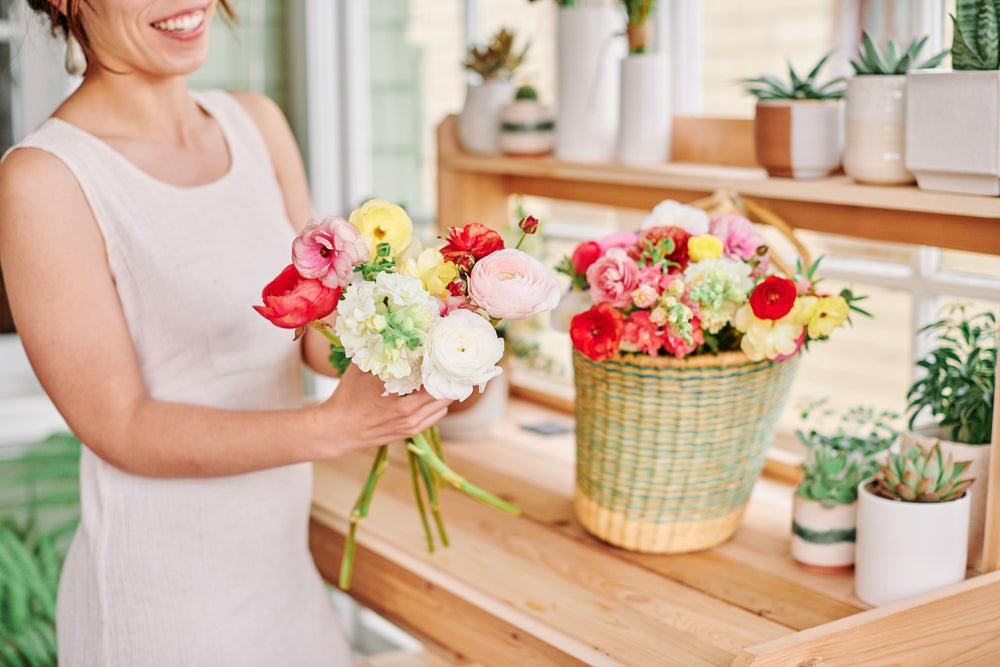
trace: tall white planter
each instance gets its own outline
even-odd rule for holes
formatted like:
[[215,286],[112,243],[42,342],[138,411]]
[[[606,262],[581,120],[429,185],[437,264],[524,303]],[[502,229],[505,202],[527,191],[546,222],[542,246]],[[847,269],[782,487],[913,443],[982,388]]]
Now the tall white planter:
[[903,184],[913,182],[914,177],[905,167],[905,97],[906,75],[862,75],[851,78],[847,85],[845,117],[846,121],[846,138],[843,167],[847,175],[858,182],[877,184]]
[[587,162],[601,162],[614,160],[618,139],[620,66],[619,62],[624,54],[624,12],[616,5],[560,7],[558,11],[557,41],[558,49],[558,105],[555,154],[561,160]]
[[669,101],[669,65],[666,53],[646,53],[630,55],[621,61],[621,106],[618,157],[623,163],[660,163],[666,161],[669,155],[671,124],[671,113]]
[[886,604],[961,581],[965,578],[969,511],[971,491],[954,501],[939,503],[920,503],[891,500],[876,496],[867,490],[868,480],[858,486],[858,519],[855,572],[855,592],[860,599],[872,605]]
[[458,118],[458,132],[460,142],[465,150],[474,153],[489,155],[500,154],[500,134],[501,114],[504,108],[514,98],[515,88],[512,82],[504,80],[490,80],[478,85],[468,84],[465,104]]

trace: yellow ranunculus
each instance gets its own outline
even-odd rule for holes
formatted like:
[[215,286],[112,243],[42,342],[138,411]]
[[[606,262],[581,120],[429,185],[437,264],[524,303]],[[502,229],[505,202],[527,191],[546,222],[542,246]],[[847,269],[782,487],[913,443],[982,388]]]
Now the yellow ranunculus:
[[436,296],[445,296],[448,284],[458,277],[459,272],[455,264],[450,261],[445,261],[440,251],[433,248],[428,248],[420,252],[416,258],[406,258],[401,267],[403,273],[418,278],[430,294]]
[[811,339],[816,339],[828,336],[848,318],[849,308],[847,301],[841,296],[820,297],[812,310],[808,325],[808,334]]
[[695,262],[712,259],[716,259],[722,256],[723,252],[723,244],[720,239],[710,234],[703,234],[689,238],[688,245],[688,253],[691,260]]
[[378,244],[388,243],[391,249],[390,256],[395,257],[404,251],[410,243],[412,235],[412,223],[406,212],[399,206],[380,199],[371,199],[350,214],[349,220],[359,231],[368,244],[372,258],[375,257]]

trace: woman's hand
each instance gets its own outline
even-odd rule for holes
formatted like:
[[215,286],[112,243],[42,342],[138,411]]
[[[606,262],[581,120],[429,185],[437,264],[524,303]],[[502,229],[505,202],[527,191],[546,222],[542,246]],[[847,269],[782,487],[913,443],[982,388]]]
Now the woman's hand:
[[352,364],[343,375],[334,394],[317,408],[321,422],[325,423],[329,446],[324,445],[318,458],[333,458],[340,455],[405,439],[428,428],[445,416],[452,401],[435,399],[422,389],[406,396],[382,396],[384,385],[378,377],[365,373]]

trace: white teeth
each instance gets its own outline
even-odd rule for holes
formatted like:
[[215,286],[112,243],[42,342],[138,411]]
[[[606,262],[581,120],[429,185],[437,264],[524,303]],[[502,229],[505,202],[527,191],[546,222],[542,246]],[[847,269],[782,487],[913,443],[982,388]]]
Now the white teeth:
[[154,23],[153,27],[162,31],[181,33],[190,32],[200,27],[205,18],[205,12],[200,10],[193,13],[185,15],[181,17],[176,17]]

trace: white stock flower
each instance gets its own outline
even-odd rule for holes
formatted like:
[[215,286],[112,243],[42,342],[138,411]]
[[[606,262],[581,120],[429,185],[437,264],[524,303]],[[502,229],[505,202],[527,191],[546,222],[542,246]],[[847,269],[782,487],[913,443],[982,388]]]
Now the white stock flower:
[[463,400],[471,394],[475,385],[483,392],[488,381],[503,371],[497,366],[503,354],[504,342],[498,336],[493,326],[484,318],[468,310],[455,310],[445,317],[439,319],[428,335],[425,344],[422,371],[423,386],[433,397],[440,399]]
[[711,333],[717,333],[726,325],[732,323],[738,307],[747,301],[748,295],[753,288],[753,281],[751,277],[751,267],[743,261],[726,258],[718,258],[689,264],[684,273],[684,279],[690,288],[689,297],[699,304],[701,327]]
[[682,204],[674,200],[665,200],[655,206],[642,223],[641,229],[647,229],[662,226],[673,226],[682,228],[693,236],[698,236],[708,233],[709,227],[709,215],[704,211],[696,207]]

